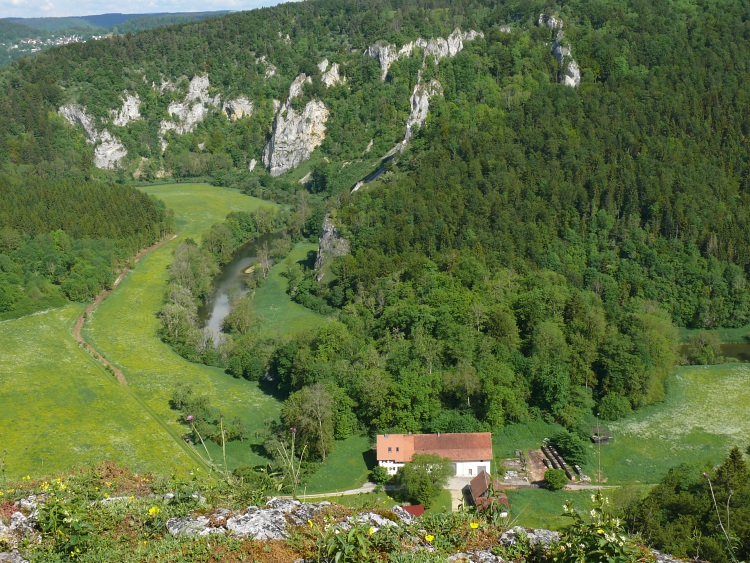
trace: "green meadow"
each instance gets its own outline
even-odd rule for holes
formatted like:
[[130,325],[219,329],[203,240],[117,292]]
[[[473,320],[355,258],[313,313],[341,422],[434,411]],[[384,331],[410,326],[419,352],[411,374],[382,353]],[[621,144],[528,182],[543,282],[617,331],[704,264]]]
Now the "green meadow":
[[[234,190],[199,184],[149,186],[143,190],[163,200],[169,209],[174,209],[179,237],[149,254],[134,268],[117,288],[88,318],[84,330],[87,340],[122,370],[133,392],[164,421],[177,441],[186,428],[168,404],[174,390],[181,383],[190,383],[196,391],[209,397],[210,404],[229,419],[238,416],[245,422],[250,439],[243,442],[230,442],[227,446],[227,463],[230,468],[240,464],[258,464],[264,461],[252,448],[255,439],[255,431],[261,429],[265,420],[278,415],[280,404],[276,399],[262,391],[257,384],[233,378],[220,369],[189,362],[178,355],[160,339],[158,313],[161,308],[173,251],[179,241],[188,237],[199,240],[201,234],[213,224],[222,221],[229,212],[237,210],[252,211],[262,205],[272,205]],[[220,447],[209,445],[213,461],[222,462]],[[201,447],[200,454],[206,456]]]
[[41,476],[108,459],[141,471],[149,470],[167,472],[175,465],[190,467],[196,463],[186,446],[175,441],[157,419],[150,414],[128,388],[123,386],[83,349],[79,348],[72,334],[75,318],[84,310],[82,305],[70,305],[63,307],[0,323],[0,338],[3,360],[0,364],[0,459],[4,464],[4,478],[18,479],[26,475]]
[[[670,467],[683,463],[719,464],[735,444],[744,451],[750,442],[750,364],[724,364],[713,366],[697,366],[680,368],[668,378],[666,398],[663,403],[643,408],[633,415],[614,423],[604,424],[614,436],[613,442],[601,446],[601,466],[607,484],[646,483],[657,483]],[[598,449],[592,445],[588,471],[593,475],[597,468]]]
[[326,321],[325,317],[306,308],[290,299],[286,293],[288,280],[282,275],[291,264],[307,262],[307,256],[309,252],[317,252],[317,244],[306,242],[300,242],[295,245],[289,255],[271,269],[267,278],[260,287],[256,290],[254,300],[256,313],[264,320],[259,333],[264,337],[282,337],[291,333],[313,329]]

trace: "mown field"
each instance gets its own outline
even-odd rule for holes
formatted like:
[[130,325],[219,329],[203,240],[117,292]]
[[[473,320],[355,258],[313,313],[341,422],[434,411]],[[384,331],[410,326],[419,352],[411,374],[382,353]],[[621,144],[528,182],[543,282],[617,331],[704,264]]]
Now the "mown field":
[[118,384],[114,377],[77,344],[72,335],[75,320],[84,308],[79,305],[68,306],[0,323],[0,341],[2,345],[2,360],[0,364],[0,457],[7,480],[19,479],[23,476],[41,476],[109,459],[138,470],[168,472],[175,466],[191,467],[195,463],[184,446],[174,440],[162,425],[143,408],[129,389]]

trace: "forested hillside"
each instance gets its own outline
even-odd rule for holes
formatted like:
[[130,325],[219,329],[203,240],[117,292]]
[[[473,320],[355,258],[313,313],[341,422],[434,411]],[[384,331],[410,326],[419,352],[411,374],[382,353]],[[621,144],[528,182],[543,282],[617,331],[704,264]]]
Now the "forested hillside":
[[[326,211],[352,249],[318,271],[300,265],[287,272],[291,297],[336,318],[317,332],[264,343],[253,332],[210,361],[231,366],[236,375],[269,373],[293,407],[314,393],[329,406],[326,435],[309,428],[312,453],[325,454],[324,441],[359,430],[448,431],[493,428],[539,416],[573,429],[586,427],[594,411],[613,419],[663,398],[663,380],[676,363],[676,327],[744,326],[750,319],[747,278],[750,265],[748,68],[750,32],[747,1],[579,0],[558,4],[539,1],[444,0],[359,2],[340,0],[291,4],[53,50],[34,60],[19,62],[0,74],[0,167],[10,177],[30,176],[45,182],[203,177],[288,204],[286,229],[294,240],[314,236]],[[284,421],[304,432],[291,406]],[[375,170],[378,179],[352,188]]]
[[67,298],[74,301],[90,300],[115,280],[114,270],[140,249],[158,240],[171,228],[162,204],[133,189],[94,182],[78,182],[71,180],[50,180],[34,177],[24,180],[0,175],[0,318],[12,318],[50,306],[59,306]]

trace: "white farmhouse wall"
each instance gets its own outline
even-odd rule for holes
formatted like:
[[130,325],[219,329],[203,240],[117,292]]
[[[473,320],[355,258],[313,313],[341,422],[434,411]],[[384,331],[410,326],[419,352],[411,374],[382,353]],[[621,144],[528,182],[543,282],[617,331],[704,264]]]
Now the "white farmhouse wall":
[[480,461],[462,461],[454,463],[455,469],[455,475],[461,477],[473,477],[479,474],[483,470],[487,471],[489,474],[491,469],[490,465],[490,461],[486,460]]
[[[490,473],[491,469],[490,465],[490,461],[485,460],[483,461],[468,461],[454,462],[455,476],[462,477],[474,477],[484,470]],[[391,461],[384,461],[379,461],[379,465],[386,468],[389,475],[395,475],[400,467],[404,466],[404,463]]]
[[395,475],[400,467],[404,466],[404,463],[400,462],[388,461],[383,461],[379,461],[379,465],[387,469],[389,475]]

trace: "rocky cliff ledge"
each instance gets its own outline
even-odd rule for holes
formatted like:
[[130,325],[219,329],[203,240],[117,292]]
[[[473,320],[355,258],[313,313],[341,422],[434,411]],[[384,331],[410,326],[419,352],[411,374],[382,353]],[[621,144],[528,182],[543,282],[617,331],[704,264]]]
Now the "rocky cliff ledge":
[[[159,136],[162,151],[166,150],[168,144],[165,138],[166,132],[172,130],[179,134],[191,133],[197,124],[203,121],[208,114],[208,107],[219,107],[220,99],[219,95],[211,99],[208,89],[210,85],[208,75],[196,76],[189,82],[187,94],[182,102],[172,102],[167,108],[172,120],[163,120],[160,125]],[[176,88],[172,83],[163,83],[159,91]]]
[[127,151],[119,139],[114,136],[106,129],[99,131],[96,127],[93,118],[87,115],[85,110],[79,106],[74,104],[70,104],[59,108],[60,114],[72,125],[80,125],[86,133],[89,143],[95,145],[94,152],[94,165],[101,169],[107,169],[114,170],[125,156],[127,156]]
[[318,281],[322,280],[324,267],[335,257],[349,254],[350,250],[350,245],[348,240],[342,237],[333,222],[330,212],[324,217],[321,233],[319,239],[319,248],[315,264],[315,268],[317,272]]
[[[127,520],[131,526],[137,525],[136,520],[145,519],[155,542],[163,533],[181,539],[181,546],[188,546],[190,539],[211,536],[217,555],[227,552],[223,538],[233,541],[236,547],[249,540],[268,554],[268,558],[254,560],[306,563],[340,561],[353,561],[359,545],[382,551],[384,546],[374,543],[382,536],[387,547],[390,538],[391,548],[408,552],[420,560],[457,562],[502,563],[557,560],[555,553],[566,552],[563,542],[571,540],[560,533],[547,530],[516,527],[504,530],[470,514],[460,512],[456,518],[446,517],[442,531],[435,527],[435,521],[416,520],[400,506],[353,511],[329,502],[305,503],[295,500],[273,498],[262,507],[252,506],[239,510],[211,507],[201,495],[191,497],[196,508],[185,515],[159,522],[160,506],[166,506],[177,498],[173,493],[148,497],[151,507],[143,517],[142,499],[132,496],[110,497],[90,503],[93,510],[114,514],[133,511],[133,520]],[[44,495],[35,495],[16,501],[7,526],[0,519],[0,562],[28,563],[22,554],[31,546],[49,540],[50,531],[39,525],[39,511],[48,502],[55,499]],[[673,557],[632,544],[632,558],[607,558],[606,542],[632,541],[624,536],[606,540],[598,549],[602,556],[591,560],[626,560],[665,563],[686,563]],[[85,555],[85,531],[64,553],[66,559],[71,552],[75,558]],[[437,553],[438,543],[446,543],[449,533],[454,535],[453,545],[462,546],[464,551]],[[63,537],[68,528],[61,522],[59,532]],[[139,550],[149,541],[141,540]],[[193,559],[181,558],[172,560],[187,561]],[[374,555],[365,547],[368,556]]]
[[557,59],[560,64],[560,70],[559,81],[563,84],[575,88],[580,84],[581,78],[580,70],[577,63],[571,56],[571,47],[569,43],[565,41],[563,29],[563,22],[561,18],[555,16],[544,14],[540,14],[538,22],[538,26],[544,26],[556,33],[555,40],[552,45],[552,50],[553,56]]
[[263,162],[272,176],[278,176],[285,172],[294,168],[309,158],[315,148],[321,144],[325,137],[325,126],[329,113],[322,101],[318,100],[310,100],[300,112],[294,109],[292,100],[302,94],[304,84],[312,80],[304,74],[300,74],[291,84],[287,101],[278,111],[274,120],[272,128],[271,138],[263,153]]

